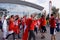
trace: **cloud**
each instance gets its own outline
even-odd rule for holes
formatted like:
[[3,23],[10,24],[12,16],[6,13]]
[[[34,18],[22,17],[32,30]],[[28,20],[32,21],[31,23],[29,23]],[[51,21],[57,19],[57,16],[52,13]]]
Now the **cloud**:
[[[49,0],[25,0],[29,2],[30,2],[43,6],[44,8],[47,12],[48,14],[49,12]],[[52,6],[54,6],[60,9],[60,0],[52,0]]]

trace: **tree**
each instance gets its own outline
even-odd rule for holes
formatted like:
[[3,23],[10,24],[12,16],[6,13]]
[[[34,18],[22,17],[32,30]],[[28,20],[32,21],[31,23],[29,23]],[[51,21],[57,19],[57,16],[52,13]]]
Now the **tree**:
[[56,17],[58,14],[59,10],[60,9],[53,6],[52,8],[52,12]]

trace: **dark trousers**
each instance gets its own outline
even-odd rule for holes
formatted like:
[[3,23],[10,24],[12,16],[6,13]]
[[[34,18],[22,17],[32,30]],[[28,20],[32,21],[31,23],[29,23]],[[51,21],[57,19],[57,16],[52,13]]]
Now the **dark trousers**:
[[36,26],[34,30],[36,33],[37,35],[38,31],[37,27]]
[[33,38],[33,40],[36,40],[35,37],[34,31],[32,30],[29,31],[29,36],[28,40],[32,40],[30,39]]
[[6,39],[8,39],[8,38],[11,34],[13,36],[13,40],[15,40],[15,33],[14,33],[7,35]]
[[21,40],[20,34],[17,34],[19,40],[20,38]]

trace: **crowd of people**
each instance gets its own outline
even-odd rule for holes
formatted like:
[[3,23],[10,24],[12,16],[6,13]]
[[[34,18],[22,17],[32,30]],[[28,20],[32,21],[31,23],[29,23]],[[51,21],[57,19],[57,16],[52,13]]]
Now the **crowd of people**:
[[[1,17],[0,19],[0,28],[3,33],[3,40],[8,39],[11,34],[13,38],[13,40],[17,39],[16,38],[15,35],[19,36],[18,37],[18,39],[27,40],[31,40],[33,37],[33,40],[36,40],[35,35],[35,31],[37,35],[39,30],[41,34],[41,39],[44,39],[45,38],[45,34],[47,31],[46,27],[47,21],[45,15],[42,15],[41,18],[37,19],[35,16],[37,15],[32,15],[28,18],[26,15],[21,18],[20,19],[19,15],[14,15],[16,16],[12,15],[7,19],[7,15],[4,15],[3,17],[3,21]],[[55,32],[57,27],[56,22],[56,20],[53,14],[51,14],[51,18],[49,20],[50,28],[51,40],[56,40],[55,37],[56,32],[55,34]],[[20,32],[22,28],[23,29],[22,33],[23,31],[22,37],[20,37]]]

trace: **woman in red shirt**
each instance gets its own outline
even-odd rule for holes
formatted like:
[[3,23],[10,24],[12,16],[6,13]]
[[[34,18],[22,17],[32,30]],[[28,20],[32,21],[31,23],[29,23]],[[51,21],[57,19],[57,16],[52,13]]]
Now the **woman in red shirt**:
[[51,14],[51,17],[49,21],[50,25],[50,28],[51,40],[56,40],[55,36],[56,32],[55,33],[56,29],[56,20],[53,14]]
[[20,20],[18,15],[15,16],[15,21],[14,22],[15,26],[14,31],[16,35],[17,33],[19,39],[21,37],[19,36],[20,30]]
[[32,40],[30,39],[33,38],[33,40],[35,40],[35,38],[34,29],[36,24],[36,20],[32,20],[31,24],[29,28],[29,36],[28,40]]
[[7,37],[6,38],[7,40],[9,36],[12,35],[13,35],[13,40],[15,40],[15,36],[14,31],[15,28],[13,27],[15,27],[14,22],[14,15],[11,15],[9,22],[9,31]]

